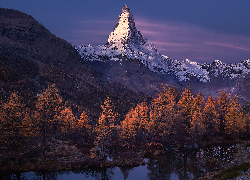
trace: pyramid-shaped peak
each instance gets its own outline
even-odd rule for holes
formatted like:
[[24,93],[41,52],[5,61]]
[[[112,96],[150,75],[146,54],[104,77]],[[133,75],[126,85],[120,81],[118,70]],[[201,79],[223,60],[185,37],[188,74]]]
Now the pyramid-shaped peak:
[[130,12],[130,11],[129,7],[125,4],[122,9],[123,12]]
[[145,42],[140,32],[136,30],[134,19],[132,14],[130,10],[126,4],[125,4],[122,9],[122,12],[119,17],[116,25],[114,31],[110,33],[108,40],[109,45],[120,46],[118,47],[124,46],[127,44],[144,44]]

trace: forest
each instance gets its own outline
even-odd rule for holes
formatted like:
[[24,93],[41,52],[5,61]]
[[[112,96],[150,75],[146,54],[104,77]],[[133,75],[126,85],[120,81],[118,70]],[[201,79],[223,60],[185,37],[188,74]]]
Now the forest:
[[114,106],[113,99],[107,96],[101,108],[102,109],[99,118],[95,119],[86,111],[78,111],[83,108],[77,108],[63,99],[55,84],[51,84],[41,94],[37,94],[35,98],[28,100],[24,98],[16,91],[10,92],[9,96],[1,99],[0,110],[0,163],[2,167],[11,164],[23,165],[26,160],[43,162],[52,159],[50,147],[54,139],[70,141],[85,153],[90,155],[91,158],[105,161],[110,154],[121,157],[125,153],[124,157],[129,157],[128,152],[142,150],[140,149],[154,148],[158,149],[176,143],[188,145],[208,140],[211,141],[219,137],[236,138],[245,138],[249,135],[250,121],[250,103],[241,106],[238,100],[237,96],[231,97],[226,91],[222,90],[217,100],[211,95],[206,101],[201,93],[193,94],[190,86],[187,86],[181,94],[175,88],[164,85],[156,97],[151,100],[145,100],[130,109],[124,117],[117,113],[118,109]]

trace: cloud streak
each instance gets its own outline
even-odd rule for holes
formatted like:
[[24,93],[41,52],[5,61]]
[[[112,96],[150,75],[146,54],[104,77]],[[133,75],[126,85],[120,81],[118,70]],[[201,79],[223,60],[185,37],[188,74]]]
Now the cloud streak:
[[248,51],[250,51],[250,49],[248,49],[240,47],[235,46],[228,44],[217,43],[209,42],[205,42],[210,45],[220,46],[229,47],[234,49],[238,49]]
[[[209,29],[205,29],[195,25],[181,22],[145,20],[145,19],[136,17],[135,20],[137,30],[141,31],[144,37],[154,44],[160,53],[165,55],[171,58],[180,60],[187,59],[202,63],[210,63],[218,59],[226,63],[239,62],[250,57],[250,37],[248,37],[230,34],[223,34]],[[102,20],[78,20],[74,19],[73,27],[70,28],[67,37],[64,38],[75,45],[85,45],[89,44],[94,45],[104,44],[107,42],[110,32],[112,32],[116,24],[116,21]]]
[[218,58],[224,62],[232,63],[230,62],[238,62],[245,59],[250,58],[250,37],[246,37],[237,35],[229,34],[223,34],[212,30],[206,29],[201,28],[201,27],[186,23],[165,21],[166,22],[160,22],[150,21],[140,18],[136,22],[136,26],[146,38],[150,40],[161,53],[171,58],[180,60],[187,59],[187,58],[201,63],[208,62],[210,63]]

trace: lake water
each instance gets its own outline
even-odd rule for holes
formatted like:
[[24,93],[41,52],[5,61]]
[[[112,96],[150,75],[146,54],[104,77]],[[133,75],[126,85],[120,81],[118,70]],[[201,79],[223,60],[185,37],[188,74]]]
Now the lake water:
[[40,179],[67,180],[76,180],[80,179],[93,180],[124,180],[122,179],[131,180],[162,180],[195,179],[203,175],[208,171],[217,170],[222,164],[230,162],[232,157],[235,152],[235,146],[223,145],[218,145],[214,146],[210,146],[205,148],[190,149],[178,148],[170,148],[166,154],[161,156],[153,157],[149,157],[145,160],[145,164],[138,167],[125,167],[103,168],[98,168],[86,169],[78,171],[70,171],[38,172],[26,172],[15,174],[0,176],[0,179],[12,180],[27,179],[35,180]]

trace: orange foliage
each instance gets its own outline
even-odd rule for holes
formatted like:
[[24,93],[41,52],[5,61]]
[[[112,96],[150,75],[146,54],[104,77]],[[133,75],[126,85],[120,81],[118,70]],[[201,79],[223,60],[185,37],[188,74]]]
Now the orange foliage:
[[132,140],[133,139],[135,141],[136,136],[141,136],[142,139],[145,134],[146,134],[149,120],[149,109],[146,103],[144,102],[142,102],[135,107],[135,109],[132,108],[128,113],[124,121],[121,122],[121,138],[124,139],[128,140],[128,139]]
[[202,110],[203,112],[204,104],[204,99],[203,95],[199,92],[195,98],[194,99],[192,110],[193,111],[190,124],[190,133],[195,137],[199,135],[199,136],[203,134],[205,130],[204,124]]
[[65,107],[60,113],[60,115],[56,117],[57,120],[60,124],[62,132],[68,132],[72,130],[76,127],[76,121],[75,116],[74,116],[70,107]]
[[206,134],[213,134],[218,132],[219,130],[219,124],[218,115],[216,107],[216,103],[212,95],[211,94],[207,101],[205,105],[205,107],[203,113],[203,117],[205,129]]
[[89,119],[85,111],[83,111],[80,117],[80,119],[78,119],[76,126],[76,127],[78,130],[83,132],[85,136],[86,135],[89,134],[91,130],[91,126],[89,124]]
[[229,106],[227,110],[227,112],[225,116],[225,130],[227,134],[239,134],[240,132],[244,132],[245,130],[246,125],[245,118],[243,118],[243,115],[242,110],[239,104],[236,94]]

